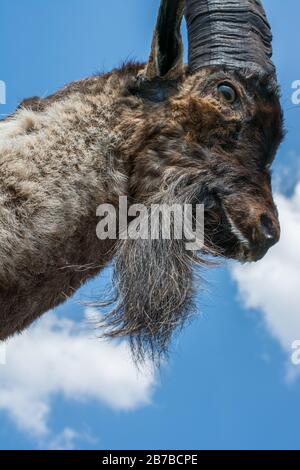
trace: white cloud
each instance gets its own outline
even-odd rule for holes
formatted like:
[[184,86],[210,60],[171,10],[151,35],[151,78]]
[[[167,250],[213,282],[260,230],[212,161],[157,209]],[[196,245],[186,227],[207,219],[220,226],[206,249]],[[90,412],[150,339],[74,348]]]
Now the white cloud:
[[300,339],[300,211],[300,184],[298,184],[292,197],[288,198],[282,195],[277,195],[276,200],[280,214],[282,233],[281,242],[273,248],[262,261],[256,264],[243,265],[233,265],[232,274],[238,285],[240,295],[247,308],[259,309],[263,311],[266,325],[271,333],[280,343],[283,349],[291,355],[293,341]]
[[97,439],[93,439],[92,437],[85,433],[80,433],[68,427],[48,441],[47,445],[45,450],[76,450],[76,442],[80,440],[81,441],[87,441],[93,443],[97,443]]
[[74,440],[79,437],[77,432],[67,427],[56,439],[52,438],[48,423],[55,396],[59,394],[66,399],[78,401],[96,400],[115,410],[131,410],[140,406],[149,404],[155,380],[153,370],[148,363],[142,370],[138,371],[133,363],[128,346],[124,343],[116,344],[96,339],[96,333],[71,320],[58,318],[52,313],[48,313],[30,329],[20,336],[16,336],[8,342],[6,350],[7,365],[0,367],[0,410],[4,410],[14,422],[20,430],[29,432],[34,437],[46,440],[52,439],[52,446],[63,447],[73,447]]

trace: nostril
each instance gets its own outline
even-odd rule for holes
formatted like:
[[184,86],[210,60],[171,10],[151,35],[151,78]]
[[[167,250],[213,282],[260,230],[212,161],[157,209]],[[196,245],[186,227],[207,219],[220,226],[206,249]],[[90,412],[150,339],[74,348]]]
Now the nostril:
[[274,229],[272,220],[265,214],[262,214],[260,218],[261,225],[261,229],[263,233],[266,238],[273,238],[274,234]]
[[266,243],[269,247],[276,243],[278,241],[279,237],[278,229],[277,228],[274,224],[271,218],[266,214],[262,214],[260,218],[261,226],[261,232],[264,238]]

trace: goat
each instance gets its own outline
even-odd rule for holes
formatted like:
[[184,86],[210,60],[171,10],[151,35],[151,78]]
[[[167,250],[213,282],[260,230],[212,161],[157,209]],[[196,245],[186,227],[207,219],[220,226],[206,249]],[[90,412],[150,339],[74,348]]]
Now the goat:
[[[283,119],[275,68],[272,62],[271,30],[260,0],[162,0],[147,64],[127,63],[111,72],[74,82],[46,98],[33,97],[22,102],[15,113],[0,122],[0,341],[22,331],[43,313],[65,301],[86,281],[96,275],[113,259],[115,269],[116,303],[105,319],[108,337],[128,336],[135,352],[141,357],[148,352],[159,355],[166,352],[173,333],[193,311],[193,266],[209,263],[208,254],[245,261],[258,261],[279,240],[280,232],[277,210],[272,197],[270,168],[283,135]],[[182,240],[99,240],[96,234],[96,208],[106,202],[118,208],[119,196],[128,196],[130,203],[203,203],[205,208],[205,247],[197,253],[188,252]],[[180,28],[184,14],[187,22],[189,51],[188,66],[183,63],[183,48]]]

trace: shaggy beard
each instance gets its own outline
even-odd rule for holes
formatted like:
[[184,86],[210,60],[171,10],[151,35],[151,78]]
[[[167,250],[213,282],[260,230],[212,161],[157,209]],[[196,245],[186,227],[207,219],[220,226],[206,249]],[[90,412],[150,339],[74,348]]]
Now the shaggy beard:
[[[104,336],[109,338],[128,337],[134,357],[138,363],[149,357],[159,363],[162,356],[166,355],[173,334],[181,328],[196,310],[193,302],[195,283],[195,277],[199,278],[194,269],[195,264],[205,266],[212,264],[199,255],[199,252],[186,250],[186,240],[167,240],[160,238],[158,240],[128,239],[120,242],[115,257],[113,278],[116,295],[114,301],[107,302],[106,305],[114,303],[114,307],[111,312],[106,315],[101,325],[105,330]],[[167,189],[150,201],[151,203],[172,204],[194,203],[198,202],[199,184],[192,183],[183,177],[178,179],[175,184],[169,184]]]

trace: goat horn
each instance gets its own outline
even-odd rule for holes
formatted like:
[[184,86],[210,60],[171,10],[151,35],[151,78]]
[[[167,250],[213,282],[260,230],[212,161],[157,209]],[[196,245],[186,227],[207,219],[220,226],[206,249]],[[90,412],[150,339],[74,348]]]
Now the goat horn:
[[236,68],[248,68],[269,74],[275,75],[275,67],[271,60],[272,54],[272,33],[264,9],[260,0],[186,0],[186,8],[185,13],[187,24],[189,43],[189,71],[192,73],[205,66],[223,66]]
[[158,77],[171,79],[176,78],[181,74],[183,65],[183,48],[180,30],[182,20],[184,11],[185,0],[161,0],[156,26],[154,33],[151,52],[146,71],[146,77],[150,79]]

